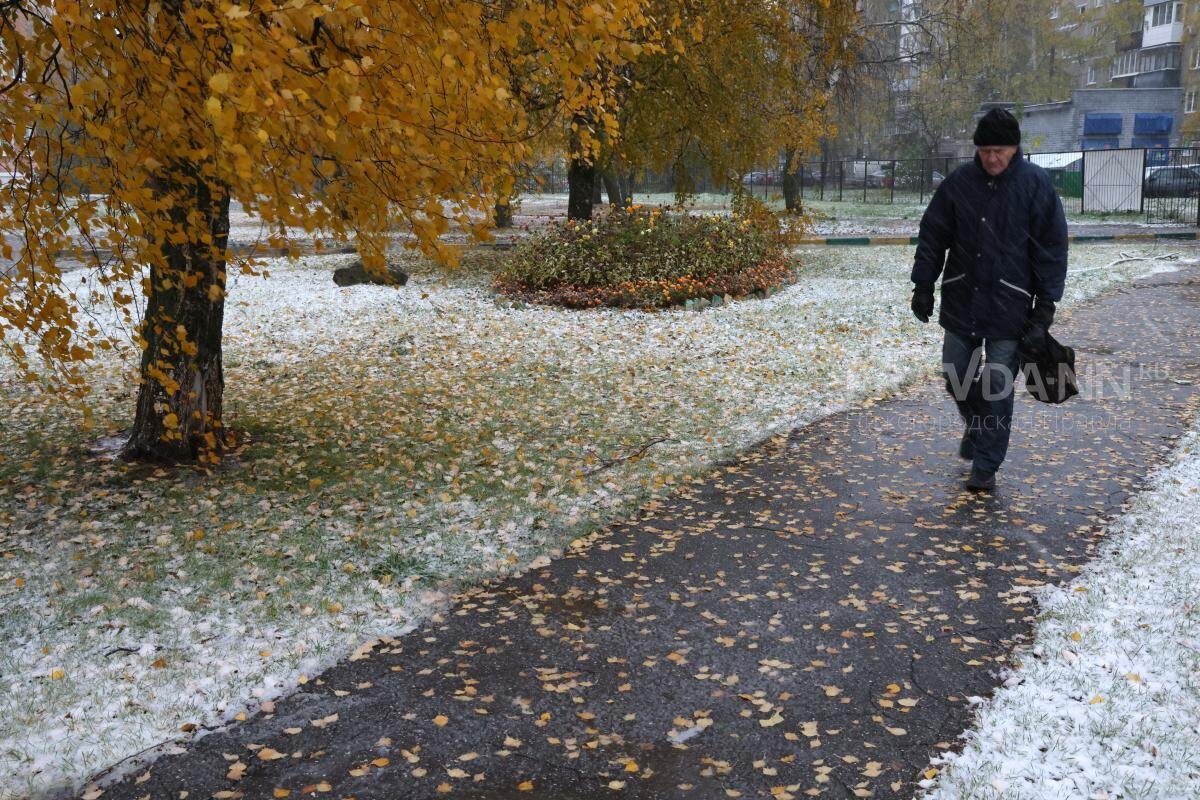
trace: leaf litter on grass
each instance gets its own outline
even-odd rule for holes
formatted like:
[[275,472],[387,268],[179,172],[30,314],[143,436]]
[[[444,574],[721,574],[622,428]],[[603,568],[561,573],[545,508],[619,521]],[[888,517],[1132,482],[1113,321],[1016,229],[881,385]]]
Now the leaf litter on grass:
[[[247,437],[246,445],[209,476],[96,460],[86,455],[89,442],[126,424],[137,355],[131,348],[94,364],[90,420],[62,409],[0,373],[7,436],[0,446],[0,631],[1,635],[0,796],[20,796],[68,783],[186,730],[216,725],[258,701],[269,700],[372,637],[404,631],[446,599],[442,582],[475,580],[514,569],[674,488],[688,475],[761,438],[934,372],[938,328],[915,324],[907,310],[910,247],[804,252],[802,281],[769,299],[702,312],[568,311],[498,305],[478,272],[447,277],[417,268],[405,289],[333,287],[329,271],[346,259],[334,256],[271,262],[269,279],[237,278],[226,311],[226,422]],[[1144,262],[1097,270],[1118,257],[1110,246],[1074,250],[1069,301],[1077,301],[1147,270]]]

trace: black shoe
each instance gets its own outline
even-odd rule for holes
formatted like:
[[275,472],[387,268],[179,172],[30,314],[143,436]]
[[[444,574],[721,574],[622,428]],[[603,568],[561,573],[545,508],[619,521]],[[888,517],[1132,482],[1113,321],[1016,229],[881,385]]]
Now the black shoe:
[[989,471],[980,469],[973,466],[970,475],[966,482],[966,488],[972,491],[981,492],[994,490],[995,486],[995,470]]
[[970,431],[966,430],[963,434],[958,451],[960,458],[970,461],[974,459],[976,448],[970,436]]

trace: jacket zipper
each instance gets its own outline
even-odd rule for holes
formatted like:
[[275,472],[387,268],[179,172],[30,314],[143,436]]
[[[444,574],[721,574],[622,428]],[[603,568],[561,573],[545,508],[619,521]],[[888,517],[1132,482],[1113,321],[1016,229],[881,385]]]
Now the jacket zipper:
[[943,287],[950,283],[952,283],[965,277],[965,273],[946,279],[945,277],[942,282]]
[[1003,279],[999,279],[1000,283],[1010,288],[1020,292],[1024,294],[1028,297],[1032,298],[1032,294],[1028,291],[1007,281]]

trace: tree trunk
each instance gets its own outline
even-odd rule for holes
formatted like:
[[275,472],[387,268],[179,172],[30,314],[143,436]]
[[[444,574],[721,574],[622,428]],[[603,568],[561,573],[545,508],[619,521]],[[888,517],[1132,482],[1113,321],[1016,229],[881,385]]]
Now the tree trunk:
[[[144,344],[134,426],[121,455],[123,459],[162,462],[216,462],[225,443],[222,410],[223,389],[222,336],[227,238],[229,229],[229,196],[224,187],[210,184],[192,164],[182,165],[161,181],[161,190],[170,203],[169,227],[174,229],[174,238],[165,231],[160,246],[164,262],[151,265],[147,306],[139,332]],[[207,221],[203,232],[194,232],[188,216]]]
[[590,220],[592,215],[593,197],[593,192],[595,185],[595,166],[577,158],[572,158],[568,170],[568,220]]
[[611,168],[602,172],[601,175],[605,191],[608,197],[609,206],[623,207],[627,204],[627,200],[623,194],[616,174]]
[[798,162],[793,164],[795,149],[786,149],[785,154],[786,159],[782,177],[782,190],[785,202],[785,207],[788,212],[797,212],[800,208],[799,198],[800,180],[800,172],[801,166]]
[[601,205],[603,201],[602,191],[603,187],[602,175],[599,169],[595,169],[593,175],[592,197],[591,198],[593,206]]
[[513,224],[513,213],[511,203],[509,198],[503,198],[498,200],[495,205],[494,214],[495,227],[499,229],[504,229],[511,228]]
[[825,188],[830,176],[830,156],[828,139],[822,139],[821,144],[821,178],[820,199],[824,199]]

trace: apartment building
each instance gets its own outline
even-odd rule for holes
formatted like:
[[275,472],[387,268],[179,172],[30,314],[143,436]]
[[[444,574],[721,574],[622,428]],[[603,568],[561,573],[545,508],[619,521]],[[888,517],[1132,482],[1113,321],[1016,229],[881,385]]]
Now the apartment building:
[[[1069,98],[1058,102],[1023,105],[1023,124],[1032,150],[1057,151],[1137,147],[1164,149],[1188,143],[1193,135],[1200,139],[1200,115],[1194,114],[1200,85],[1200,24],[1200,0],[1069,0],[1051,9],[1051,17],[1059,22],[1059,29],[1101,46],[1080,65],[1078,89]],[[1116,13],[1115,3],[1139,3],[1141,12]]]

